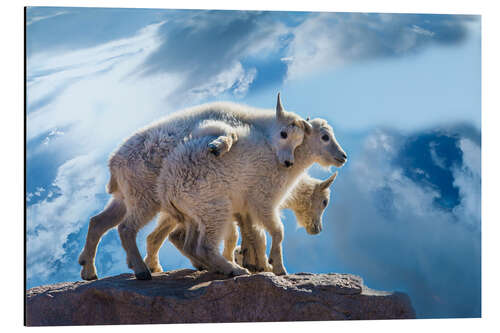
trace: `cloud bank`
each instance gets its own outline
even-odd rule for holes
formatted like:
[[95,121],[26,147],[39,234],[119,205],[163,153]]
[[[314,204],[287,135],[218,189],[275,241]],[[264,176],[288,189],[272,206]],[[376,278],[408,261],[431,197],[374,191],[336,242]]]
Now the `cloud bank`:
[[[300,270],[329,271],[333,268],[361,275],[371,288],[408,292],[419,317],[479,317],[481,313],[481,150],[480,143],[465,136],[455,128],[447,130],[434,130],[407,135],[387,130],[378,130],[363,139],[364,145],[363,150],[351,159],[351,165],[341,171],[333,187],[332,202],[326,214],[324,234],[316,238],[308,236],[299,231],[285,237],[285,252],[291,265]],[[438,177],[443,164],[447,165],[451,178]],[[436,148],[450,143],[452,154]],[[419,159],[410,166],[401,161]],[[307,264],[296,260],[304,257],[309,257]],[[418,156],[413,153],[420,149]]]
[[378,58],[388,58],[414,54],[433,44],[449,45],[458,43],[464,40],[467,35],[469,22],[477,22],[477,17],[461,15],[434,15],[412,14],[405,15],[391,14],[334,13],[321,13],[312,17],[293,29],[293,38],[288,47],[285,58],[288,64],[288,77],[293,78],[303,76],[313,72],[334,66],[340,66],[347,63]]

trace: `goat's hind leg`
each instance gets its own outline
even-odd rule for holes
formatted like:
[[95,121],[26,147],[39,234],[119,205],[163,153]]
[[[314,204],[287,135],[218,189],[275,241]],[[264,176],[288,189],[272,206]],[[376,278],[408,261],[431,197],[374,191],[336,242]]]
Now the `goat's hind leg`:
[[112,197],[103,211],[90,219],[86,241],[84,248],[79,257],[78,262],[82,266],[81,273],[82,280],[93,280],[97,279],[97,275],[95,265],[95,258],[98,245],[103,235],[110,229],[119,224],[122,220],[126,213],[126,207],[123,201]]
[[[183,224],[179,223],[172,233],[169,235],[169,239],[176,248],[185,256],[190,260],[193,266],[199,271],[206,270],[206,266],[205,266],[199,261],[196,258],[195,252],[197,244],[197,237],[198,233],[194,230],[188,232]],[[196,238],[193,243],[191,238]],[[187,239],[191,239],[188,242]],[[194,234],[191,233],[194,232]],[[189,234],[189,236],[186,235]]]
[[269,258],[269,262],[273,267],[273,272],[277,275],[286,275],[287,273],[283,263],[282,247],[282,243],[284,236],[284,229],[283,225],[279,216],[279,212],[275,209],[262,209],[256,213],[260,215],[259,218],[260,219],[272,238],[272,243]]
[[157,224],[156,228],[147,236],[147,254],[144,260],[146,264],[152,273],[161,272],[164,271],[159,262],[159,255],[158,257],[159,250],[166,239],[177,224],[175,220],[166,214],[160,213]]
[[152,277],[149,269],[141,257],[136,241],[136,237],[139,230],[153,218],[157,211],[154,207],[145,207],[142,209],[136,209],[132,212],[128,212],[123,222],[119,225],[118,230],[123,247],[126,252],[128,267],[132,269],[135,275],[138,280],[150,280]]

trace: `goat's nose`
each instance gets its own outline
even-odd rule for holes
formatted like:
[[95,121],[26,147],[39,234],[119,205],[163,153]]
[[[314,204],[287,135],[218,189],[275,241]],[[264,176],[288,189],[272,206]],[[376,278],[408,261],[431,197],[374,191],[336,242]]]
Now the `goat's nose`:
[[293,164],[293,163],[287,160],[285,160],[284,163],[287,168],[292,166]]
[[342,155],[343,158],[346,159],[347,159],[347,156],[345,152],[343,152]]
[[320,231],[320,227],[317,225],[312,225],[309,230],[309,233],[314,235],[319,233]]

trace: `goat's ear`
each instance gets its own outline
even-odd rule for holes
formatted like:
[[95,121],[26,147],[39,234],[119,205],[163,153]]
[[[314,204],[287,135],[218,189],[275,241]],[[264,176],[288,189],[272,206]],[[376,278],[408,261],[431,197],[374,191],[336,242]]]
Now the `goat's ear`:
[[310,135],[312,133],[313,129],[312,125],[307,121],[303,120],[300,122],[302,122],[304,129],[304,131],[306,135]]
[[331,185],[335,179],[338,173],[338,171],[337,171],[327,179],[321,183],[320,184],[321,189],[325,189],[331,186]]
[[283,108],[280,96],[280,93],[278,93],[277,98],[276,115],[277,119],[281,119],[283,117],[284,113],[284,108]]

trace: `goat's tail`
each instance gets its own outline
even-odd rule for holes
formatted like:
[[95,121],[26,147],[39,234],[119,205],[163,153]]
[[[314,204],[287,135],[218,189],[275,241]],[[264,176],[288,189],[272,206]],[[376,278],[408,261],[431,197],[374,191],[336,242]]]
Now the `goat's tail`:
[[114,176],[112,172],[111,175],[111,176],[109,181],[106,187],[107,192],[110,194],[111,194],[118,190],[118,184],[115,177]]

